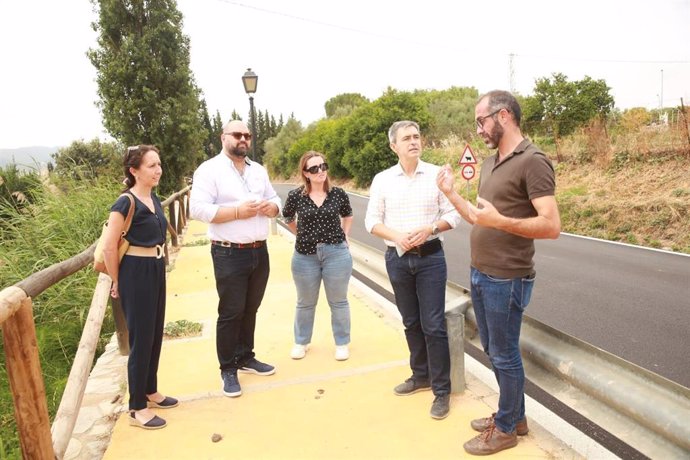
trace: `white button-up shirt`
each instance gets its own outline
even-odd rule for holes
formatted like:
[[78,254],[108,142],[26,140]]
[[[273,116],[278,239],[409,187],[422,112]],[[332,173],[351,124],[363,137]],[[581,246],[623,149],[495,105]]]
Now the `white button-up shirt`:
[[[454,229],[460,222],[461,218],[454,207],[436,185],[436,179],[440,167],[420,160],[412,177],[407,176],[399,163],[379,173],[374,177],[370,190],[370,196],[365,219],[365,227],[370,234],[374,226],[380,223],[391,229],[407,233],[420,226],[429,225],[440,219],[445,220]],[[388,246],[396,246],[394,241],[384,240]]]
[[194,173],[190,202],[190,214],[192,218],[208,223],[208,237],[212,240],[240,243],[248,243],[267,239],[269,230],[269,218],[263,215],[220,223],[211,223],[220,207],[236,207],[247,201],[266,200],[276,204],[280,213],[281,201],[271,184],[267,172],[263,166],[258,163],[245,159],[246,164],[243,175],[236,169],[232,161],[225,153],[222,152],[201,164]]

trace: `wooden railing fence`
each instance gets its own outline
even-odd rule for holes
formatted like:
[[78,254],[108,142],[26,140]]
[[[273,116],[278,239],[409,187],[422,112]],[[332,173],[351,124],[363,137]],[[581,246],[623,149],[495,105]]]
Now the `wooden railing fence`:
[[[35,273],[18,283],[0,291],[0,324],[2,328],[7,372],[14,403],[15,416],[23,459],[63,459],[75,425],[94,357],[109,297],[111,281],[107,275],[100,273],[80,342],[51,431],[44,384],[39,357],[33,313],[32,299],[63,279],[92,264],[95,243],[79,254]],[[168,209],[168,229],[171,245],[179,247],[179,235],[186,226],[189,216],[189,198],[191,185],[169,196],[162,204]],[[119,302],[112,302],[119,351],[124,355],[129,353],[127,328]],[[165,261],[169,264],[169,249],[166,241],[165,250]]]

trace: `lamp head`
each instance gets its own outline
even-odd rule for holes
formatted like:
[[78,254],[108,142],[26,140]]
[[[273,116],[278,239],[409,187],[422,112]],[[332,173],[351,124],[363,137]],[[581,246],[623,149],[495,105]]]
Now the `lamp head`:
[[242,79],[244,87],[246,93],[250,95],[254,94],[256,92],[258,80],[258,77],[249,67],[246,72],[243,74]]

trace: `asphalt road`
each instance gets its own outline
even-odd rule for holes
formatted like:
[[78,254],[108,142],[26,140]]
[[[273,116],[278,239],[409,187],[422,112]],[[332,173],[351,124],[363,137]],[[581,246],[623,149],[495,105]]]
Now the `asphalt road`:
[[[537,278],[531,302],[526,312],[530,316],[556,329],[578,338],[684,386],[690,388],[690,256],[565,234],[556,240],[537,240],[535,261]],[[469,237],[470,225],[463,221],[459,228],[443,233],[450,280],[469,289]],[[386,248],[382,240],[369,234],[364,227],[364,218],[368,197],[350,194],[354,214],[351,238],[382,251]],[[293,184],[275,184],[275,189],[284,201]]]

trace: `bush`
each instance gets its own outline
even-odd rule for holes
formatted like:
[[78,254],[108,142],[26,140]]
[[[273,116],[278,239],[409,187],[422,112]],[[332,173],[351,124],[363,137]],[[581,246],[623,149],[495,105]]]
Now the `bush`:
[[[36,193],[37,201],[21,209],[0,203],[0,212],[7,216],[0,238],[0,289],[12,285],[38,271],[80,253],[96,240],[103,222],[107,218],[108,210],[118,194],[114,185],[80,181],[64,180],[56,184],[48,184],[51,193]],[[78,345],[91,302],[97,277],[94,271],[87,267],[53,286],[33,299],[34,318],[49,412],[51,419],[57,410]],[[0,354],[0,411],[0,429],[1,449],[11,457],[19,452],[11,391],[7,380],[3,350]],[[101,351],[113,330],[112,319],[107,316],[101,332]]]

